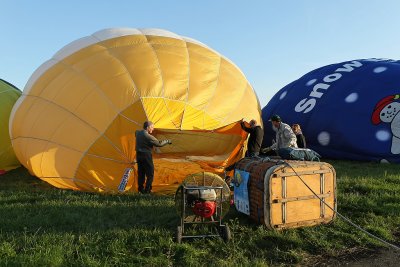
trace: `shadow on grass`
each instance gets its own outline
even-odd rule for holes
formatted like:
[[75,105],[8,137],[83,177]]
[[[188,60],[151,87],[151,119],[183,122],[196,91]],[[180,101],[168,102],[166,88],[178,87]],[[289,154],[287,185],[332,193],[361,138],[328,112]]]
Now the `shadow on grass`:
[[26,229],[31,230],[41,228],[58,232],[72,232],[76,231],[95,232],[113,229],[128,229],[134,227],[152,228],[159,227],[165,227],[170,228],[177,225],[178,221],[178,217],[173,207],[165,205],[146,205],[152,200],[141,200],[137,203],[134,203],[135,199],[131,198],[127,201],[133,201],[130,205],[127,202],[98,205],[91,203],[63,203],[62,199],[48,201],[44,199],[40,200],[26,197],[17,201],[12,201],[12,204],[3,202],[0,208],[1,220],[1,229],[3,232],[12,231],[20,231]]
[[23,167],[18,168],[10,171],[5,174],[0,175],[0,190],[30,190],[39,188],[43,190],[48,190],[54,188],[49,184],[44,182],[38,178],[34,176],[30,175],[27,169]]
[[21,167],[8,173],[0,178],[0,229],[3,233],[19,231],[36,231],[40,229],[50,232],[100,232],[105,230],[138,228],[149,229],[161,228],[174,229],[178,223],[179,217],[175,210],[173,196],[141,195],[133,193],[123,194],[99,194],[57,189],[35,177],[30,175],[26,169]]

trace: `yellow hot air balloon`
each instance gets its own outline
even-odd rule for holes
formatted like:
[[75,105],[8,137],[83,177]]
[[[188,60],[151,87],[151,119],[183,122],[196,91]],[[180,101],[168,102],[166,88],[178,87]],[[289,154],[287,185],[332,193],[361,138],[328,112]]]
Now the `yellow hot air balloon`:
[[[142,128],[144,121],[151,120],[156,126],[155,136],[159,139],[167,138],[173,140],[173,145],[160,148],[153,153],[155,169],[153,191],[163,192],[177,186],[188,174],[206,171],[221,173],[223,167],[239,159],[246,137],[238,123],[242,118],[246,120],[255,119],[261,122],[261,110],[256,94],[240,69],[225,57],[200,42],[161,29],[142,29],[116,28],[103,30],[75,41],[64,47],[34,72],[28,82],[20,99],[13,110],[11,128],[11,133],[17,157],[31,173],[57,187],[77,190],[109,192],[117,191],[123,177],[128,175],[130,169],[135,169],[135,131]],[[130,178],[126,190],[136,190],[134,178]]]
[[20,164],[14,153],[11,143],[9,132],[9,121],[10,113],[14,104],[21,95],[21,91],[11,84],[1,79],[0,80],[0,175],[11,169],[17,168]]

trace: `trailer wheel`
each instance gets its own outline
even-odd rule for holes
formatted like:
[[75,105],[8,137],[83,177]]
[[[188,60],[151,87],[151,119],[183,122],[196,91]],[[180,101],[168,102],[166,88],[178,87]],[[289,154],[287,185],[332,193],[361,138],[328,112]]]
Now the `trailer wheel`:
[[182,237],[183,233],[182,232],[182,228],[181,226],[177,226],[176,237],[176,242],[179,244],[183,243],[182,242]]
[[230,241],[231,240],[231,236],[230,227],[229,229],[228,225],[221,225],[220,228],[220,234],[223,239],[226,243]]

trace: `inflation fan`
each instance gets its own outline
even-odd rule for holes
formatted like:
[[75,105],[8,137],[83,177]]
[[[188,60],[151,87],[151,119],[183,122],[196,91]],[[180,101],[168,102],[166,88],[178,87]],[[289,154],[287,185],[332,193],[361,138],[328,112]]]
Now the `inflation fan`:
[[[180,218],[180,224],[177,228],[176,237],[176,242],[181,243],[183,238],[221,236],[225,242],[229,241],[231,237],[230,228],[226,225],[222,224],[222,219],[228,211],[230,206],[230,190],[228,186],[222,178],[215,174],[206,172],[202,172],[187,176],[176,192],[175,197],[175,203],[176,209]],[[209,225],[215,227],[205,227],[210,232],[200,235],[187,235],[188,230],[188,226],[200,225],[199,224]],[[212,228],[217,229],[217,233],[212,232]]]

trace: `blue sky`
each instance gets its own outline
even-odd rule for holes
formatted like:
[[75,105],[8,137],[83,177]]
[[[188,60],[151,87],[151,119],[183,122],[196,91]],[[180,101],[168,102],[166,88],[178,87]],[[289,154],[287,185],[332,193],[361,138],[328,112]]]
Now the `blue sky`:
[[171,1],[164,0],[126,1],[82,0],[56,1],[0,0],[1,11],[0,24],[1,35],[0,44],[0,77],[22,89],[35,69],[55,54],[62,47],[75,40],[105,28],[120,27],[143,28],[159,28],[199,40],[230,59],[242,70],[254,88],[260,100],[263,108],[276,92],[287,84],[316,68],[333,63],[356,59],[373,57],[399,59],[400,49],[400,1],[345,0],[325,1],[321,0],[285,1],[237,1],[233,0]]

